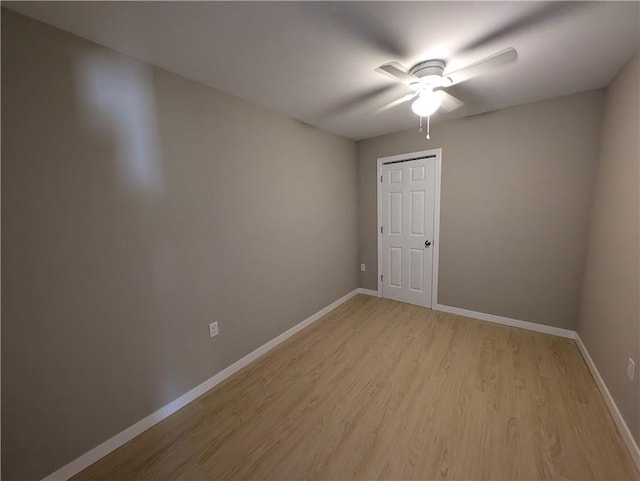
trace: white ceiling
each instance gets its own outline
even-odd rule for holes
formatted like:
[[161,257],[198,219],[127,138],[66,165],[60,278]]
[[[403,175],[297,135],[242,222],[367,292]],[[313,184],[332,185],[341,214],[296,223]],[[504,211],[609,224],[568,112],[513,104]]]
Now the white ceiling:
[[116,50],[345,137],[361,139],[415,127],[417,120],[408,103],[376,115],[374,108],[409,92],[407,88],[373,70],[381,64],[396,60],[408,67],[428,58],[445,58],[449,71],[513,45],[519,53],[518,63],[454,87],[452,91],[467,104],[452,114],[437,114],[434,121],[468,115],[605,86],[640,45],[640,2],[216,2],[71,2],[3,2],[4,6]]

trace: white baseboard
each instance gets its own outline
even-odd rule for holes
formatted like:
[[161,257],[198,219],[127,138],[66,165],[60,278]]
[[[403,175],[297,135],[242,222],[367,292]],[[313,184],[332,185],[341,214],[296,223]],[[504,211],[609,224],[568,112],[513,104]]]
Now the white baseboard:
[[624,441],[639,471],[640,469],[640,450],[606,385],[580,337],[577,333],[575,341],[600,391]]
[[434,304],[432,309],[472,318],[509,326],[553,335],[571,339],[576,339],[576,332],[571,330],[519,320],[504,317],[495,315],[478,312],[439,304]]
[[359,293],[365,293],[359,289],[355,289],[255,350],[165,406],[94,448],[46,477],[43,481],[67,480],[118,448],[208,391],[235,373],[301,330],[308,326]]
[[379,297],[379,292],[376,290],[367,289],[363,288],[359,288],[355,290],[357,290],[357,293],[372,296]]

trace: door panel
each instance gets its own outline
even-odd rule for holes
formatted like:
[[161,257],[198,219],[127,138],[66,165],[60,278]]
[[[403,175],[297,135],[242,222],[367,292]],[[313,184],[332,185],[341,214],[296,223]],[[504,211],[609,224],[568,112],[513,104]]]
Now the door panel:
[[[431,307],[431,293],[433,253],[435,166],[435,157],[383,165],[381,174],[382,184],[382,240],[382,293],[384,297],[427,307]],[[426,246],[424,241],[430,241],[432,246]]]
[[403,172],[401,168],[392,168],[388,170],[389,180],[389,184],[402,184],[402,174]]
[[425,174],[426,170],[425,166],[418,166],[416,167],[410,167],[411,177],[411,181],[412,183],[419,182],[424,182],[425,178]]
[[422,292],[424,289],[424,249],[410,249],[410,281],[409,288],[412,290]]
[[424,209],[425,211],[425,193],[423,189],[419,191],[410,191],[410,231],[411,235],[424,236],[425,232],[424,226],[425,218]]
[[402,226],[403,196],[402,192],[389,192],[389,232],[392,235],[402,235]]
[[402,288],[402,249],[397,247],[389,247],[389,282],[390,286],[397,288]]

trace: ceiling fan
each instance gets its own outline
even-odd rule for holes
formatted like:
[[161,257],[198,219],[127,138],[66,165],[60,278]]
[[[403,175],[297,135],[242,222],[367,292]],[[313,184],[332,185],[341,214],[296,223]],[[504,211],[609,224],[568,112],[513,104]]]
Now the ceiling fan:
[[460,69],[450,72],[446,72],[446,62],[441,59],[433,59],[421,62],[408,69],[397,62],[393,62],[382,65],[376,71],[387,75],[407,85],[413,92],[380,107],[375,112],[380,112],[417,98],[412,105],[413,112],[422,118],[430,116],[440,108],[445,111],[449,112],[461,107],[464,103],[449,93],[444,89],[486,73],[499,66],[514,62],[519,58],[517,52],[514,48],[510,47]]

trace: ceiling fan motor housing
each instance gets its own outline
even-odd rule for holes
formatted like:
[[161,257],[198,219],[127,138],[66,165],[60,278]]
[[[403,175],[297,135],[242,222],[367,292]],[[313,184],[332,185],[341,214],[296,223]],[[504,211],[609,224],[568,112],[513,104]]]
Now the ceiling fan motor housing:
[[422,85],[441,86],[445,65],[445,60],[434,59],[418,63],[410,69],[409,73],[419,78],[421,86]]

